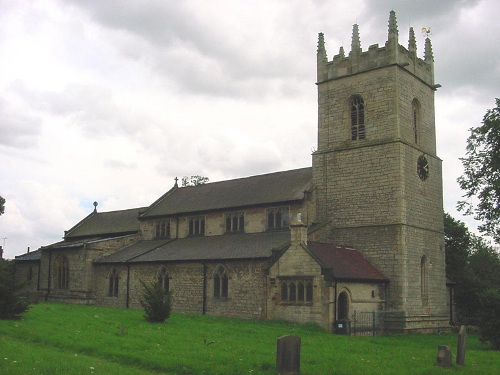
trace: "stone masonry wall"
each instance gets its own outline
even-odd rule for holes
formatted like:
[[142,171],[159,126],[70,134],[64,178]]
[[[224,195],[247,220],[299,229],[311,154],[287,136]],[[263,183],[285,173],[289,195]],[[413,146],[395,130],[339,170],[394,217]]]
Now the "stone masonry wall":
[[[141,308],[139,301],[142,289],[141,280],[146,282],[155,280],[161,267],[166,266],[169,276],[169,284],[172,295],[172,310],[179,312],[203,313],[203,299],[205,295],[205,313],[212,315],[230,316],[246,318],[262,318],[265,305],[264,295],[265,285],[264,268],[266,261],[233,261],[229,262],[208,262],[205,266],[201,263],[195,262],[140,264],[130,264],[129,294],[128,299],[130,308]],[[98,264],[95,268],[96,304],[118,307],[126,307],[127,295],[127,266],[104,265]],[[223,265],[228,273],[228,298],[215,298],[213,292],[214,288],[212,275],[219,265]],[[117,269],[119,276],[119,292],[117,297],[108,296],[109,276],[113,268]],[[204,285],[204,273],[207,277]]]

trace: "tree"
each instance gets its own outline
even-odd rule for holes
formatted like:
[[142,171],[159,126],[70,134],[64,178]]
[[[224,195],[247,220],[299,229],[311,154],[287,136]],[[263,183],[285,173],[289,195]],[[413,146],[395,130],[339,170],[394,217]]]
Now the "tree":
[[500,288],[500,258],[498,253],[480,237],[470,232],[463,222],[456,220],[447,213],[444,217],[446,268],[447,277],[456,283],[455,290],[455,299],[458,317],[461,323],[472,323],[476,324],[481,313],[481,295],[487,290],[493,288]]
[[169,318],[171,311],[171,293],[165,290],[161,282],[157,280],[147,283],[141,280],[141,284],[143,288],[140,303],[146,312],[144,316],[148,322],[157,322],[162,323]]
[[[483,125],[479,127],[470,129],[470,134],[467,140],[466,156],[460,159],[464,167],[464,173],[457,180],[461,188],[465,191],[464,200],[458,202],[458,209],[468,215],[472,215],[482,223],[478,228],[482,233],[491,236],[496,242],[500,244],[500,99],[496,98],[496,108],[488,109],[483,119]],[[477,197],[478,202],[475,206],[471,201],[472,197]]]
[[21,297],[20,292],[23,287],[23,285],[17,282],[14,276],[14,262],[9,260],[0,259],[0,319],[17,319],[21,317],[23,313],[27,311],[29,306],[25,299]]
[[0,217],[3,213],[4,215],[5,208],[5,204],[6,200],[1,196],[0,197]]
[[481,341],[490,341],[493,350],[500,350],[500,319],[498,318],[500,315],[500,288],[491,288],[482,293],[480,297],[481,307],[480,321],[479,325]]
[[204,176],[196,175],[190,176],[192,177],[184,176],[182,179],[182,185],[183,187],[190,186],[196,186],[205,184],[209,182],[209,178]]

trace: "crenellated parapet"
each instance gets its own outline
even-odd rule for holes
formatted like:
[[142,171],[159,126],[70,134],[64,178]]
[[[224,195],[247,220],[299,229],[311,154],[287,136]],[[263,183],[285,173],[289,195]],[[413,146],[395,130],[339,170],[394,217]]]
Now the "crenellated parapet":
[[339,54],[335,55],[331,61],[328,62],[323,33],[319,34],[317,57],[317,83],[328,81],[372,70],[393,65],[397,65],[411,73],[430,86],[434,89],[440,86],[434,83],[434,59],[432,51],[432,46],[429,37],[426,38],[425,43],[424,58],[418,58],[417,53],[416,40],[413,28],[410,28],[409,33],[408,48],[399,44],[399,35],[395,12],[391,11],[389,19],[388,38],[383,48],[377,44],[369,46],[367,51],[362,50],[358,24],[353,25],[353,29],[351,45],[351,50],[347,57],[342,46],[340,48]]

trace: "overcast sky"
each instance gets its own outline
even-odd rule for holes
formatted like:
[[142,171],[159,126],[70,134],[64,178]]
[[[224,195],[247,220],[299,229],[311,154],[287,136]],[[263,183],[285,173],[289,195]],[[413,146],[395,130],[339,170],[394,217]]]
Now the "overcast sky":
[[430,0],[396,1],[342,0],[224,1],[110,0],[64,1],[0,0],[0,195],[6,199],[5,215],[0,216],[0,242],[8,259],[60,240],[65,232],[91,212],[95,200],[101,212],[149,205],[174,185],[175,176],[200,174],[214,181],[310,166],[312,150],[316,147],[317,127],[316,56],[318,33],[323,31],[329,60],[343,46],[348,54],[353,23],[359,23],[363,51],[376,42],[381,46],[386,42],[389,12],[396,10],[400,43],[407,46],[409,26],[416,30],[418,55],[423,58],[424,42],[421,27],[430,27],[435,61],[435,81],[443,86],[436,92],[436,118],[439,156],[443,159],[445,210],[474,228],[474,222],[457,213],[455,207],[462,194],[455,180],[463,171],[458,158],[464,156],[469,127],[480,125],[486,110],[493,107],[500,88],[500,2],[496,0]]

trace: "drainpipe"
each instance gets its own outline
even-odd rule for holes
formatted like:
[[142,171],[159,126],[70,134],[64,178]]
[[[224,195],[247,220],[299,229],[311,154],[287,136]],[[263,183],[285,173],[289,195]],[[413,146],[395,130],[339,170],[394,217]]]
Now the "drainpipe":
[[[41,263],[41,257],[40,260],[38,263],[38,269],[37,274],[38,272],[37,281],[37,292],[41,291],[40,290],[40,286],[41,278],[40,280]],[[38,299],[38,294],[37,296],[37,301]]]
[[337,318],[337,281],[335,281],[334,294],[334,317],[333,322],[334,324]]
[[127,266],[127,274],[126,291],[126,308],[129,308],[130,292],[130,267],[128,263]]
[[45,296],[45,301],[47,301],[51,290],[51,271],[52,255],[52,251],[50,248],[49,253],[49,260],[48,273],[48,277],[47,292]]
[[206,292],[207,276],[206,278],[207,271],[207,267],[205,263],[203,263],[203,283],[202,302],[202,315],[205,315],[206,313]]

